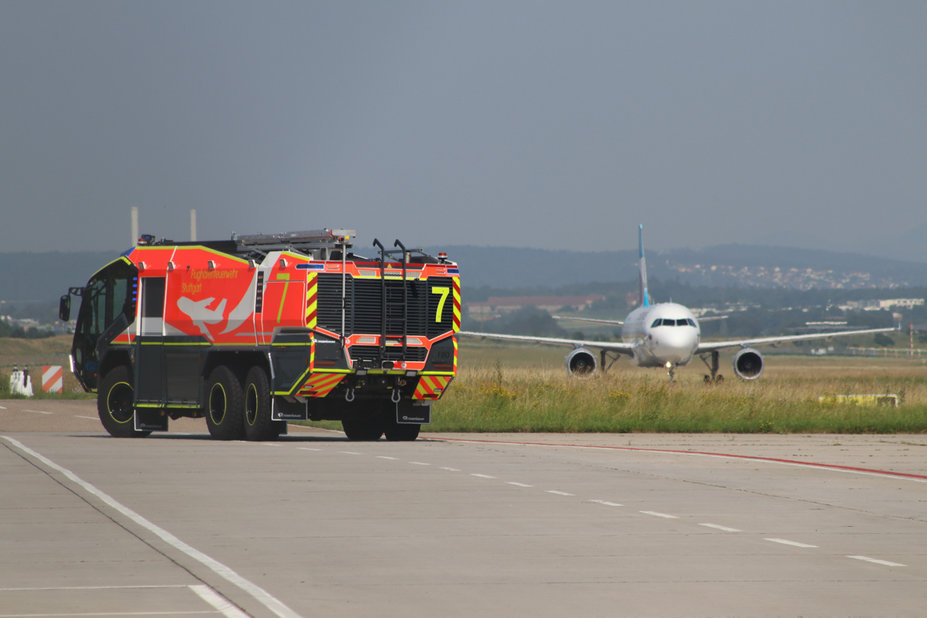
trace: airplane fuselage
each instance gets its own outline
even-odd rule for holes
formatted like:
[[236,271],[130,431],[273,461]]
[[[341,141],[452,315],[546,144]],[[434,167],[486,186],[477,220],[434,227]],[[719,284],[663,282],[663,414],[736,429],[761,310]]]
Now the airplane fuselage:
[[664,367],[669,363],[673,365],[685,365],[690,361],[699,345],[700,335],[700,328],[692,312],[685,306],[675,303],[660,303],[652,305],[640,306],[632,311],[625,320],[622,329],[622,340],[633,346],[632,362],[640,367]]

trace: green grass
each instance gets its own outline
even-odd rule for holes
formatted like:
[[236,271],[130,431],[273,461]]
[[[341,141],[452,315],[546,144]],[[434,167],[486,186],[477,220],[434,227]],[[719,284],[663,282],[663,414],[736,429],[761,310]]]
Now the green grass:
[[[464,340],[460,343],[459,373],[443,398],[434,405],[429,431],[567,432],[798,433],[927,433],[927,367],[922,360],[899,358],[823,357],[766,355],[766,371],[759,380],[744,383],[732,375],[729,357],[722,356],[722,371],[728,379],[720,385],[703,384],[704,367],[696,358],[690,366],[678,369],[675,382],[669,382],[665,370],[632,368],[626,359],[619,360],[610,371],[585,379],[569,377],[562,366],[566,349],[546,346],[526,346]],[[63,364],[67,370],[68,336],[36,341],[0,339],[0,398],[9,397],[9,371],[13,365],[29,365],[36,374],[41,364]],[[897,408],[818,402],[819,396],[894,393],[902,400]],[[66,369],[64,395],[36,396],[62,398],[86,397]],[[329,422],[323,425],[339,429],[341,423]],[[34,378],[34,389],[39,390],[38,377]]]
[[[922,363],[905,359],[818,358],[777,356],[767,358],[767,369],[759,381],[743,382],[730,375],[723,384],[705,385],[701,363],[678,370],[676,382],[670,382],[664,370],[632,368],[623,359],[608,372],[584,379],[569,377],[561,367],[564,350],[544,351],[539,347],[462,343],[460,354],[461,371],[443,399],[436,403],[428,431],[587,432],[876,433],[917,433],[927,431],[927,371]],[[872,407],[850,403],[820,403],[817,397],[830,394],[863,394],[896,393],[902,402],[898,407]]]

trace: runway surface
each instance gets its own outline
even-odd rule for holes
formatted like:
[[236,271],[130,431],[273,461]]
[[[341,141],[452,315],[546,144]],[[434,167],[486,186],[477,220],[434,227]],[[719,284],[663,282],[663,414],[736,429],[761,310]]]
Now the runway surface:
[[203,420],[174,422],[171,432],[142,439],[113,439],[101,429],[92,401],[0,400],[0,616],[243,616],[474,616],[478,615],[585,616],[921,616],[927,600],[927,436],[560,434],[428,434],[414,443],[348,442],[341,433],[291,428],[291,434],[271,443],[210,441]]

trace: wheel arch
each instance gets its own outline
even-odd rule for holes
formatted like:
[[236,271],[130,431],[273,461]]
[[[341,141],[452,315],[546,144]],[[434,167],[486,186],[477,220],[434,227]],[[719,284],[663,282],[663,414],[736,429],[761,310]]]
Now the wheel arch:
[[118,366],[126,366],[129,370],[130,376],[134,378],[132,357],[128,349],[113,349],[106,354],[100,364],[98,371],[98,385],[104,376]]

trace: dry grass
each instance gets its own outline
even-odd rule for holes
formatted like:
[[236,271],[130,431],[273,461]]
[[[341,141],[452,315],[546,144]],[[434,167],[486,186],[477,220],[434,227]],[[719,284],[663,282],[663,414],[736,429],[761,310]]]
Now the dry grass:
[[[570,378],[562,367],[566,349],[556,347],[507,345],[461,341],[459,374],[442,400],[436,403],[429,431],[462,431],[747,432],[910,433],[927,432],[927,366],[922,361],[903,358],[823,357],[766,355],[766,371],[759,380],[744,383],[732,375],[729,357],[722,357],[722,371],[727,379],[717,386],[703,383],[704,368],[699,360],[677,371],[676,382],[669,382],[665,370],[632,368],[626,359],[619,360],[609,371],[587,379]],[[0,339],[0,397],[8,396],[9,370],[28,365],[35,373],[40,365],[61,364],[67,368],[70,336],[41,340]],[[899,395],[899,408],[819,403],[819,396],[886,393]],[[81,392],[72,375],[65,370],[65,397],[72,397]]]
[[[703,382],[704,369],[699,361],[677,371],[676,381],[670,383],[664,370],[634,368],[622,359],[608,371],[586,379],[570,378],[562,367],[563,349],[463,343],[460,354],[461,372],[443,399],[436,405],[430,430],[461,431],[524,431],[807,432],[855,433],[860,432],[927,432],[927,366],[909,359],[782,356],[767,356],[767,367],[761,379],[745,383],[729,373],[723,384],[707,385]],[[846,394],[895,393],[901,402],[898,408],[847,404],[821,404],[819,396],[833,394]]]

